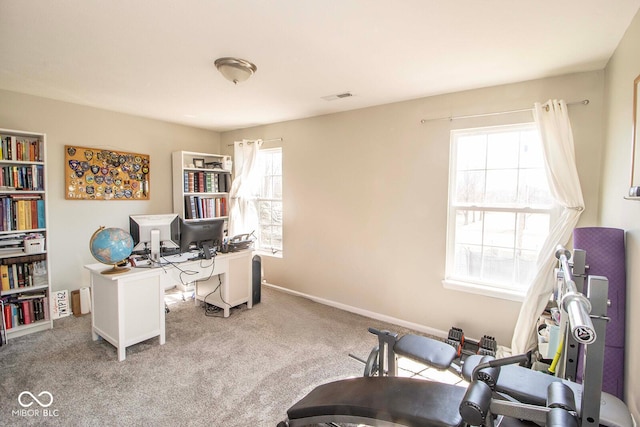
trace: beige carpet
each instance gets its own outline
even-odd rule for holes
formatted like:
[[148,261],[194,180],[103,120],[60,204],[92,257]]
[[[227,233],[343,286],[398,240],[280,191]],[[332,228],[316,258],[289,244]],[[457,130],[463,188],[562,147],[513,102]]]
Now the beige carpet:
[[[315,386],[329,381],[362,375],[363,365],[348,356],[351,352],[365,359],[376,340],[366,329],[371,326],[403,332],[407,330],[264,287],[261,302],[249,310],[244,306],[233,310],[230,318],[206,317],[203,307],[195,307],[192,300],[174,302],[166,319],[166,345],[160,346],[157,338],[129,347],[125,361],[118,363],[115,348],[105,341],[91,341],[90,316],[55,320],[54,329],[14,339],[0,349],[0,425],[58,425],[62,426],[145,425],[274,426],[286,416],[286,410]],[[28,395],[23,395],[22,403],[34,402],[26,411],[17,401],[23,391],[30,392],[45,404],[49,397],[40,393],[49,392],[53,400],[50,406],[42,408]]]

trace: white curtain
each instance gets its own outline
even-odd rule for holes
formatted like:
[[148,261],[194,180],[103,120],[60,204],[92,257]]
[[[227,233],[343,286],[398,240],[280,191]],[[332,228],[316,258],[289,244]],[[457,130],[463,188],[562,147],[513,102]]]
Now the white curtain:
[[258,226],[258,214],[255,204],[255,199],[258,194],[259,188],[259,175],[257,169],[257,158],[259,149],[262,144],[262,140],[244,140],[234,142],[234,178],[229,196],[230,198],[229,229],[228,233],[230,237],[244,233],[250,233],[257,230]]
[[524,353],[536,347],[537,340],[536,323],[548,302],[555,284],[553,273],[556,262],[555,251],[558,244],[567,245],[581,213],[585,208],[575,161],[574,142],[566,103],[561,100],[550,100],[542,106],[539,102],[534,104],[534,117],[539,129],[542,141],[546,168],[546,173],[551,192],[556,202],[561,208],[561,213],[558,219],[553,225],[539,255],[537,262],[537,271],[523,302],[515,328],[511,348],[513,354]]

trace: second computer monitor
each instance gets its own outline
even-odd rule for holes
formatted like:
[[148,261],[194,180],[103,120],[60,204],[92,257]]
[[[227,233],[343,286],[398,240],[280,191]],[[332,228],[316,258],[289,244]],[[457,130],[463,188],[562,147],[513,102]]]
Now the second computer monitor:
[[180,251],[184,253],[194,249],[203,250],[205,257],[209,257],[211,249],[220,249],[222,245],[224,236],[224,219],[217,218],[215,219],[209,219],[194,221],[187,221],[181,219]]

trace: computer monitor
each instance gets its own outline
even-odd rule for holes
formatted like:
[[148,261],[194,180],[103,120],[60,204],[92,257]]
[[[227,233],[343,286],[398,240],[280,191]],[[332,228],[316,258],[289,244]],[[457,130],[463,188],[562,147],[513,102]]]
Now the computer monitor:
[[221,248],[224,236],[224,219],[217,218],[215,219],[207,219],[195,221],[186,221],[182,218],[181,222],[180,251],[184,253],[189,251],[194,248],[203,251],[206,259],[211,256],[211,250]]
[[130,215],[130,233],[134,242],[134,252],[138,252],[148,253],[153,261],[158,261],[161,254],[175,252],[180,248],[180,220],[178,214],[156,214],[152,215]]

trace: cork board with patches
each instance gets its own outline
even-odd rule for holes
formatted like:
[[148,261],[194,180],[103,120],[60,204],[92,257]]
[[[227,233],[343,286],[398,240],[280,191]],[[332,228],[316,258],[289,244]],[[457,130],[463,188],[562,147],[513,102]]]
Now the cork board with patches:
[[150,196],[150,159],[148,155],[111,150],[74,146],[65,146],[65,198],[72,200],[148,200]]

